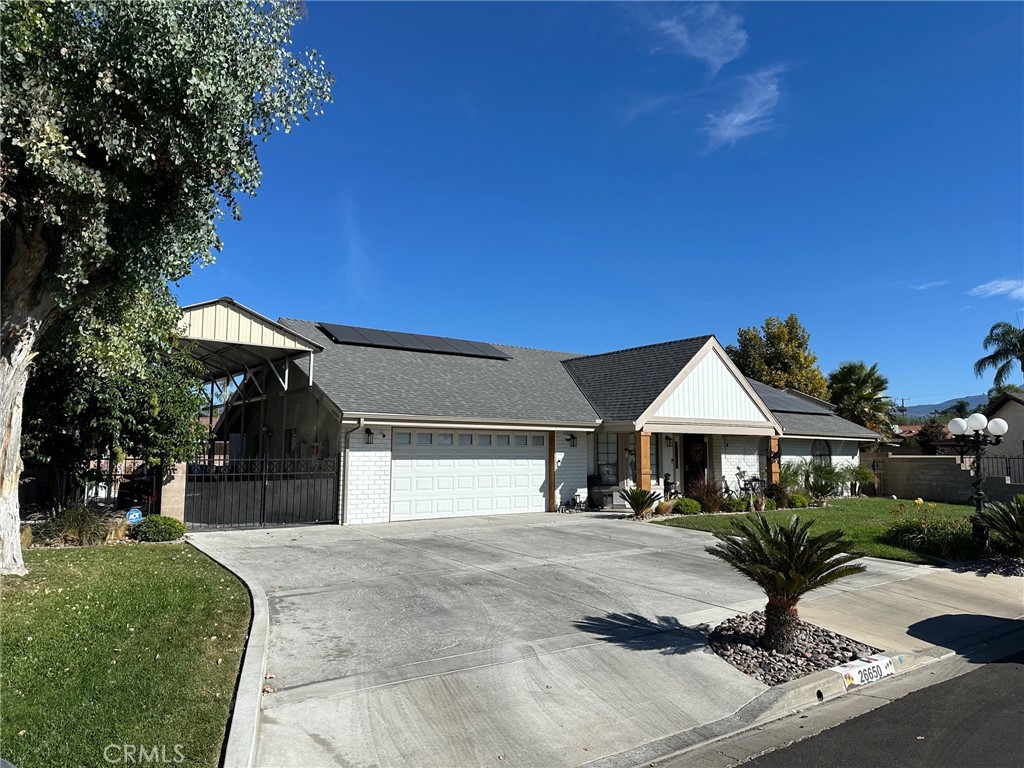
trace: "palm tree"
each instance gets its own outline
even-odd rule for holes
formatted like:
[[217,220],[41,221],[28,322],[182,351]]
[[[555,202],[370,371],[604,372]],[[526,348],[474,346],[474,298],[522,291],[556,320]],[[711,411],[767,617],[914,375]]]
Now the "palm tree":
[[981,377],[988,368],[995,368],[994,386],[998,388],[1005,384],[1015,361],[1020,365],[1022,373],[1024,375],[1024,327],[1018,327],[1009,322],[1002,321],[994,324],[983,341],[983,348],[992,352],[974,363],[975,376]]
[[768,597],[765,613],[765,630],[760,642],[761,648],[789,653],[794,647],[798,629],[797,604],[801,596],[812,590],[865,570],[862,564],[849,564],[863,555],[850,552],[842,531],[830,530],[816,536],[807,534],[813,521],[802,523],[795,514],[785,526],[771,523],[760,512],[748,520],[738,518],[732,522],[734,534],[715,533],[720,543],[705,549],[708,553],[724,561],[759,585]]
[[887,378],[879,373],[877,362],[869,367],[862,361],[842,362],[829,376],[830,400],[839,416],[872,430],[885,434],[889,434],[889,413],[892,401],[884,395],[889,384]]

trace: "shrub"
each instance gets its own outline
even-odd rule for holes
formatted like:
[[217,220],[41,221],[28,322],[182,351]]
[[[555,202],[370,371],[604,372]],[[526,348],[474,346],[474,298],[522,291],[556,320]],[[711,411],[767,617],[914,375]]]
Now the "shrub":
[[138,541],[161,542],[177,540],[186,534],[186,528],[183,523],[175,519],[158,515],[149,515],[131,529],[129,535]]
[[682,497],[674,500],[675,509],[678,514],[687,515],[696,515],[701,513],[701,505],[695,500],[690,498]]
[[633,512],[635,518],[641,518],[645,517],[647,513],[661,498],[660,493],[642,489],[638,487],[634,487],[620,493],[620,495]]
[[710,514],[717,513],[722,509],[725,499],[723,487],[719,481],[712,476],[692,480],[687,488],[687,496],[697,501],[700,505],[703,512]]
[[809,506],[809,500],[804,494],[793,494],[790,498],[791,507],[799,509],[806,508]]
[[765,498],[765,511],[773,511],[777,509],[776,502],[770,498]]
[[775,506],[772,508],[789,508],[791,504],[790,496],[785,487],[779,483],[767,483],[764,493],[766,501],[766,509],[768,501],[772,501]]
[[32,528],[30,525],[26,525],[22,524],[20,528],[20,533],[21,549],[26,550],[31,546],[33,537]]
[[659,516],[666,516],[672,514],[675,509],[675,503],[671,501],[662,501],[657,504],[654,515],[655,514]]
[[724,511],[730,513],[742,513],[747,511],[748,507],[748,500],[745,498],[729,498],[724,500]]
[[805,484],[806,489],[814,501],[821,506],[825,506],[828,499],[837,495],[840,490],[842,479],[840,471],[830,464],[812,461],[809,470]]
[[996,547],[1011,556],[1024,557],[1024,494],[1020,494],[1007,503],[993,503],[986,506],[979,516],[982,522],[986,524],[994,536]]
[[881,536],[882,541],[909,549],[922,554],[958,560],[968,560],[978,558],[980,549],[972,534],[972,528],[969,516],[953,520],[932,520],[925,516],[910,518],[903,518],[900,513],[896,513],[897,519]]
[[79,502],[70,504],[57,510],[55,516],[41,527],[41,535],[49,544],[71,546],[81,546],[101,543],[105,540],[111,524],[106,509],[99,505]]

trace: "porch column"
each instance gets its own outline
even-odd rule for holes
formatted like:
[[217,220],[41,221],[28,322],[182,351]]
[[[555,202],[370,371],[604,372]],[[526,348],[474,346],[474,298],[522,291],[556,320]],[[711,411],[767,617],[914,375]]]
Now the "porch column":
[[556,467],[555,464],[556,459],[555,454],[555,432],[550,430],[547,434],[548,451],[547,472],[547,482],[548,488],[547,511],[554,512],[557,508],[559,500],[556,497],[555,474]]
[[778,483],[780,479],[780,468],[781,460],[778,458],[772,459],[772,455],[778,455],[779,447],[779,438],[773,435],[769,437],[768,444],[769,456],[766,463],[767,469],[767,481],[771,483]]
[[637,484],[640,489],[650,491],[651,487],[650,462],[650,445],[651,433],[641,431],[636,433],[635,447],[636,451],[637,477]]

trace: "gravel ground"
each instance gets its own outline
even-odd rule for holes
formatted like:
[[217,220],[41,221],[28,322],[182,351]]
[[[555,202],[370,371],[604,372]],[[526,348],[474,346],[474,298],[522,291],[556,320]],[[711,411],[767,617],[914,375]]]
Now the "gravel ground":
[[758,645],[764,629],[764,611],[742,615],[725,620],[712,631],[709,637],[710,646],[718,655],[741,671],[770,686],[781,684],[861,657],[878,653],[879,650],[803,621],[799,622],[798,638],[794,653],[786,654],[763,650]]

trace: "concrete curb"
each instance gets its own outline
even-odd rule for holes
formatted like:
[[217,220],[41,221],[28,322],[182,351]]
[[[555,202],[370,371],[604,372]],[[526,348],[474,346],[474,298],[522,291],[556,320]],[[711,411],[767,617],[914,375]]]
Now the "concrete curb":
[[[872,690],[874,685],[847,691],[838,674],[829,669],[770,689],[757,696],[731,716],[613,755],[586,764],[587,768],[642,768],[700,750],[714,744],[850,694]],[[1006,623],[978,633],[972,639],[972,644],[959,652],[935,645],[916,652],[900,652],[883,651],[879,654],[892,658],[897,674],[882,680],[893,681],[913,669],[956,656],[965,656],[990,646],[1002,647],[991,660],[1024,647],[1024,631],[1015,620],[1008,619]]]
[[255,765],[258,731],[261,713],[262,693],[265,677],[269,646],[269,613],[267,596],[263,588],[253,576],[242,570],[227,566],[215,555],[194,539],[186,538],[188,542],[241,580],[249,592],[251,600],[252,617],[236,688],[225,745],[222,753],[221,768],[251,768]]

